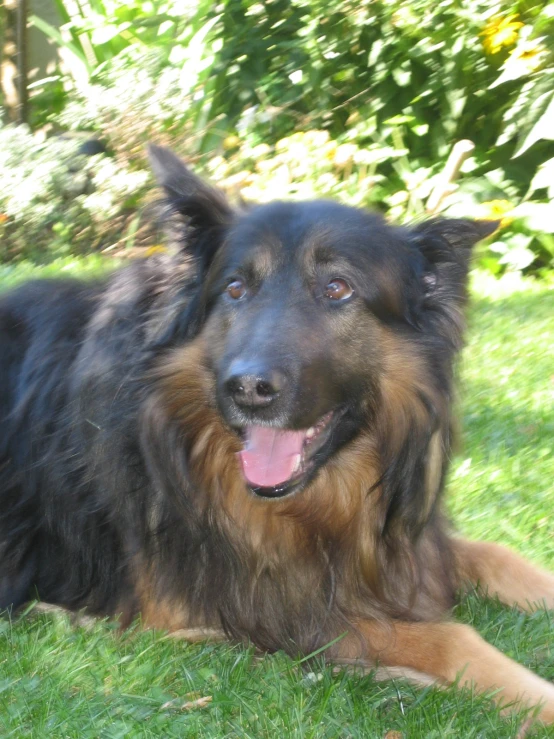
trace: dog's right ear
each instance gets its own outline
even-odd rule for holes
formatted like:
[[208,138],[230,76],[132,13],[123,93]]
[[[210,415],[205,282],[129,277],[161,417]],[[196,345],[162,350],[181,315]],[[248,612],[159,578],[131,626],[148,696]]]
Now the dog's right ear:
[[170,210],[184,220],[184,249],[194,256],[200,275],[207,270],[220,244],[224,230],[233,221],[233,211],[223,193],[205,183],[187,168],[183,162],[170,150],[150,143],[148,150],[151,167],[158,183],[165,191],[165,200]]

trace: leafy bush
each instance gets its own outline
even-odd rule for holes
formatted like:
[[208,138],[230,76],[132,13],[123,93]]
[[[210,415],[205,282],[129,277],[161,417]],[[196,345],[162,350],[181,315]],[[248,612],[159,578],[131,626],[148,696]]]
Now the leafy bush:
[[187,7],[183,3],[169,0],[90,0],[86,5],[62,0],[54,0],[62,25],[59,29],[44,21],[40,16],[31,15],[30,22],[60,46],[71,60],[70,68],[78,84],[83,74],[91,81],[106,63],[131,47],[160,49],[163,58],[175,57],[175,48],[182,47],[198,55],[201,41],[212,26],[213,4],[211,0],[202,0]]
[[[70,94],[65,97],[70,112],[44,116],[41,104],[53,98],[59,101],[59,75],[34,83],[35,104],[33,122],[38,125],[48,122],[56,127],[78,121],[78,126],[104,130],[107,121],[118,123],[111,130],[141,131],[141,124],[147,130],[161,123],[163,129],[172,128],[174,122],[183,123],[185,133],[190,137],[199,129],[211,125],[210,106],[211,67],[216,49],[221,47],[222,40],[213,38],[212,30],[221,16],[215,13],[212,0],[206,0],[188,5],[172,0],[135,0],[131,3],[120,0],[92,0],[89,7],[83,9],[79,3],[56,1],[63,24],[60,31],[46,23],[39,16],[31,15],[31,22],[61,47]],[[130,116],[138,114],[138,120],[129,121]]]
[[[225,42],[220,53],[221,68],[214,94],[213,113],[226,112],[231,125],[235,120],[237,132],[257,143],[272,143],[293,129],[312,127],[326,130],[341,143],[353,144],[353,163],[340,178],[372,189],[358,197],[366,202],[379,204],[397,218],[422,216],[433,178],[437,178],[454,142],[469,138],[475,145],[473,156],[465,163],[457,192],[444,205],[453,214],[494,218],[502,201],[503,238],[482,251],[482,264],[492,271],[553,266],[554,202],[545,187],[552,167],[554,128],[554,6],[540,2],[521,4],[473,0],[432,3],[428,0],[363,2],[346,0],[331,3],[311,0],[278,0],[270,4],[226,3],[223,15]],[[367,152],[367,166],[361,163]]]
[[143,191],[148,174],[143,171],[129,171],[110,158],[104,156],[86,157],[79,153],[79,141],[57,137],[46,140],[31,135],[26,127],[0,126],[0,259],[5,261],[26,256],[44,261],[70,253],[76,254],[107,247],[116,243],[124,242],[133,221],[138,200]]
[[554,230],[552,180],[554,165],[554,13],[552,4],[542,1],[426,0],[228,0],[192,4],[185,9],[175,0],[96,3],[91,18],[72,15],[63,31],[74,40],[85,35],[98,63],[87,70],[86,83],[77,82],[64,111],[51,117],[55,128],[92,128],[106,135],[119,160],[129,167],[144,167],[144,145],[149,138],[171,145],[190,158],[202,155],[205,166],[218,178],[248,185],[246,195],[259,198],[266,187],[271,194],[337,195],[350,202],[375,205],[398,219],[421,217],[454,142],[469,138],[476,148],[461,170],[454,193],[443,202],[447,212],[459,215],[503,218],[499,237],[481,251],[481,263],[495,274],[508,269],[540,270],[554,266]]

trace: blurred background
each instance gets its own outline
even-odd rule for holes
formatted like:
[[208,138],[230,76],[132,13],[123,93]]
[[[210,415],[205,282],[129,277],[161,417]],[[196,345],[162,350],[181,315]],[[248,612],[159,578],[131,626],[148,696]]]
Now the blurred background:
[[5,264],[23,260],[42,263],[89,253],[122,256],[161,246],[145,215],[153,186],[144,151],[147,141],[168,145],[232,195],[239,193],[247,200],[328,196],[381,210],[400,223],[438,212],[472,217],[501,218],[501,229],[478,251],[478,266],[494,275],[521,271],[550,281],[554,268],[554,4],[535,0],[492,3],[488,0],[281,0],[168,0],[6,0],[0,10],[2,123],[0,129],[0,260]]

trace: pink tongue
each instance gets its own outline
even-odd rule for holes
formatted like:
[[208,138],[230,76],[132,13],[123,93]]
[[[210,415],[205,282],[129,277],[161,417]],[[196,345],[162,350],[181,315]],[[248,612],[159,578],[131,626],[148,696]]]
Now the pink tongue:
[[306,431],[286,431],[258,426],[251,426],[246,428],[246,438],[243,450],[239,454],[240,459],[245,477],[250,484],[257,487],[274,487],[289,480],[293,475],[301,457]]

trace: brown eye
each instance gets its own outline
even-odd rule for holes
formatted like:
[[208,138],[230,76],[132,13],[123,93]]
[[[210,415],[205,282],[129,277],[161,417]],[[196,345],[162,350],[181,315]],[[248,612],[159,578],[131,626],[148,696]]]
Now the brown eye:
[[349,299],[353,294],[353,288],[343,279],[339,278],[335,278],[327,284],[324,292],[325,296],[330,299],[339,301]]
[[238,300],[242,298],[247,293],[246,287],[243,281],[237,278],[228,284],[226,290],[229,296],[234,300]]

